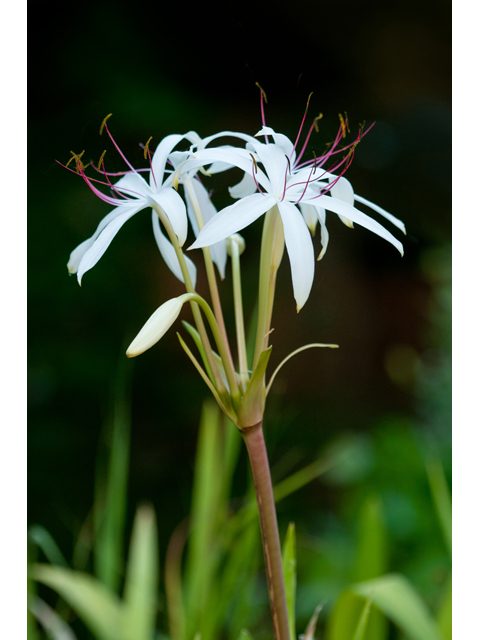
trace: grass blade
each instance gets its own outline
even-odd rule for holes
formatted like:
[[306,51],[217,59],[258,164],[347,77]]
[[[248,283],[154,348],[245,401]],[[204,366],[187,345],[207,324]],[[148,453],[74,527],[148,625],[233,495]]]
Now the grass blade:
[[62,553],[50,533],[41,525],[33,525],[28,532],[29,539],[35,543],[42,551],[49,562],[53,565],[68,567],[68,564]]
[[432,459],[427,464],[427,470],[430,487],[436,510],[439,520],[446,545],[451,556],[452,553],[452,510],[451,495],[440,460]]
[[372,601],[385,615],[395,623],[410,640],[443,640],[437,624],[422,600],[407,579],[403,576],[396,574],[390,574],[385,576],[358,584],[352,586],[352,590],[359,595]]
[[371,599],[366,601],[363,609],[354,635],[353,640],[364,640],[365,634],[366,629],[371,608],[371,603],[372,603]]
[[152,640],[154,634],[157,611],[158,565],[157,531],[155,514],[151,506],[144,505],[139,507],[135,517],[129,553],[124,592],[125,619],[124,640]]
[[296,552],[295,529],[295,524],[290,522],[287,532],[282,552],[282,561],[286,595],[290,635],[290,640],[296,640],[295,613],[296,583]]
[[32,566],[32,578],[52,588],[73,608],[97,640],[120,640],[123,636],[123,608],[120,599],[107,587],[95,578],[85,573],[71,570],[66,568],[39,564]]

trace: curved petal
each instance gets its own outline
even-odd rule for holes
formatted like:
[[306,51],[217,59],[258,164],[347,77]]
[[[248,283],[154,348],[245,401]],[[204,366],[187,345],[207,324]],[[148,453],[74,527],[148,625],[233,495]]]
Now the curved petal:
[[303,217],[295,205],[287,202],[280,202],[278,205],[284,228],[285,241],[287,250],[289,257],[292,276],[294,295],[297,305],[297,312],[302,308],[309,296],[313,283],[315,263],[313,247],[311,236],[308,230]]
[[406,229],[404,223],[377,205],[371,202],[360,196],[355,195],[355,200],[369,207],[377,212],[388,220],[398,228],[406,235]]
[[145,197],[151,193],[151,190],[146,181],[139,173],[129,172],[114,184],[115,189],[122,192],[131,197],[141,198]]
[[272,136],[276,145],[280,146],[283,150],[285,154],[290,160],[293,167],[295,160],[294,145],[288,137],[283,134],[276,133],[272,128],[267,126],[263,126],[261,130],[255,135],[256,138],[262,135],[268,135]]
[[[152,209],[152,220],[154,236],[161,254],[166,264],[173,274],[184,284],[184,279],[176,253],[174,247],[164,235],[161,230],[160,221],[156,212]],[[185,256],[187,266],[194,289],[196,285],[196,277],[197,273],[195,265],[188,256]]]
[[396,247],[399,252],[403,255],[403,245],[388,231],[381,225],[370,217],[344,202],[330,196],[324,195],[310,201],[311,204],[322,206],[327,210],[332,211],[338,215],[341,215],[384,238]]
[[316,226],[318,222],[318,216],[317,211],[315,206],[301,202],[299,204],[300,210],[309,229],[313,237],[316,230]]
[[289,175],[287,158],[283,149],[279,146],[275,144],[265,144],[258,142],[251,143],[256,152],[265,169],[271,184],[269,191],[272,195],[282,198],[285,190],[286,181]]
[[318,218],[320,223],[321,235],[321,241],[322,249],[320,254],[316,260],[321,260],[326,252],[329,240],[329,234],[326,225],[326,210],[322,207],[316,207]]
[[143,203],[140,207],[138,205],[134,207],[126,205],[122,207],[122,211],[110,221],[110,222],[102,231],[97,238],[85,253],[78,266],[77,277],[79,284],[81,284],[81,280],[86,271],[92,268],[100,259],[117,233],[124,223],[144,207]]
[[232,198],[237,199],[245,197],[253,194],[257,191],[257,187],[254,179],[251,173],[244,173],[242,180],[237,184],[232,187],[229,187],[229,193]]
[[[331,187],[330,192],[333,197],[344,202],[353,207],[354,205],[354,191],[352,186],[348,180],[344,177],[340,177],[335,184]],[[352,222],[347,218],[341,215],[339,216],[342,222],[349,228],[353,228]]]
[[78,267],[83,257],[87,251],[93,244],[96,239],[107,225],[122,212],[123,207],[117,207],[104,217],[100,222],[95,232],[91,237],[84,241],[71,252],[67,267],[70,274],[77,273]]
[[152,195],[152,199],[162,208],[169,219],[175,233],[179,241],[180,246],[183,246],[187,236],[188,226],[186,208],[182,198],[173,187],[162,188],[158,193]]
[[[203,219],[204,224],[208,223],[217,213],[217,211],[210,198],[206,189],[198,179],[192,179],[191,184],[198,202]],[[226,240],[222,240],[210,246],[211,255],[213,261],[216,265],[222,279],[224,279],[227,260]],[[188,195],[187,189],[185,192],[189,217],[191,223],[196,237],[198,236],[199,230],[193,207]]]
[[230,235],[239,231],[253,222],[278,202],[275,197],[259,194],[253,194],[225,208],[214,216],[203,228],[194,244],[188,250],[209,246],[226,238]]
[[150,186],[154,189],[160,189],[163,183],[165,167],[168,156],[174,148],[185,136],[178,134],[171,134],[162,140],[157,147],[153,155],[151,163],[152,163],[152,170],[150,173]]

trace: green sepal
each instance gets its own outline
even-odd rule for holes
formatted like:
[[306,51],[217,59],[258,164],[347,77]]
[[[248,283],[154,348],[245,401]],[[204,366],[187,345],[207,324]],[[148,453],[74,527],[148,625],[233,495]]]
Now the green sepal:
[[271,346],[266,350],[261,352],[258,362],[251,379],[244,394],[241,399],[238,411],[238,423],[241,429],[251,427],[260,422],[263,418],[266,394],[265,389],[265,374],[272,348]]

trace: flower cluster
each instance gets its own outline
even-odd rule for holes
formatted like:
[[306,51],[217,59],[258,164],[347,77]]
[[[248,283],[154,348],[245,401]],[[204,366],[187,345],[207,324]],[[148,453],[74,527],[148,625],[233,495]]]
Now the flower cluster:
[[[223,279],[227,256],[224,242],[228,237],[246,227],[273,207],[277,207],[283,224],[285,243],[290,262],[294,295],[299,311],[308,298],[313,283],[315,262],[312,239],[316,226],[320,224],[322,249],[318,259],[325,254],[329,238],[326,223],[326,211],[334,212],[350,228],[356,223],[384,238],[403,253],[402,244],[382,225],[355,207],[356,202],[367,205],[405,233],[402,222],[381,208],[356,194],[348,180],[343,176],[353,157],[354,150],[362,135],[361,130],[354,142],[346,146],[340,146],[347,124],[342,118],[338,134],[325,155],[304,161],[304,153],[315,124],[311,126],[301,150],[297,153],[299,136],[294,144],[285,136],[264,125],[255,136],[225,130],[202,140],[194,131],[183,135],[168,135],[158,146],[154,154],[145,146],[145,156],[149,161],[149,167],[135,170],[114,140],[104,120],[103,126],[129,169],[124,172],[112,174],[105,170],[103,157],[97,169],[102,179],[88,178],[79,156],[74,156],[77,170],[94,193],[114,208],[99,224],[94,234],[72,252],[68,265],[69,273],[77,273],[79,284],[84,274],[98,262],[119,230],[127,220],[143,209],[152,208],[153,231],[160,251],[168,267],[180,280],[184,279],[174,248],[162,231],[156,206],[162,208],[182,248],[186,240],[189,220],[196,240],[188,249],[211,247],[213,259]],[[232,168],[240,168],[244,173],[243,180],[228,190],[236,202],[217,213],[206,189],[198,177],[198,172],[209,175]],[[212,142],[224,138],[233,138],[245,143],[242,147],[229,145],[211,146]],[[190,276],[195,287],[196,271],[194,263],[186,256]],[[175,151],[176,146],[186,141],[191,145],[188,151]],[[111,193],[106,196],[96,185],[107,186]],[[178,192],[179,184],[184,186],[185,201]],[[203,219],[199,225],[199,211]]]
[[[316,124],[314,120],[299,150],[299,141],[306,114],[294,143],[265,124],[262,105],[263,126],[255,136],[232,131],[224,131],[202,139],[194,132],[166,136],[152,155],[148,143],[144,147],[146,167],[135,169],[122,152],[111,134],[105,119],[99,132],[105,129],[127,168],[121,173],[106,172],[103,154],[96,168],[98,178],[88,177],[80,155],[73,154],[67,166],[73,161],[79,174],[94,193],[114,208],[98,225],[94,234],[72,252],[68,265],[69,273],[76,273],[80,284],[84,274],[98,262],[123,224],[142,209],[151,209],[154,236],[161,254],[170,270],[185,285],[186,293],[161,305],[148,321],[128,349],[127,356],[136,356],[153,346],[175,322],[186,301],[191,305],[195,326],[185,325],[201,356],[203,367],[180,336],[182,346],[210,389],[225,414],[242,430],[261,422],[266,396],[279,367],[265,386],[265,373],[270,355],[269,341],[277,270],[287,247],[297,311],[303,307],[311,291],[315,268],[313,236],[319,223],[322,248],[318,260],[325,254],[329,238],[326,223],[326,211],[334,212],[350,228],[354,222],[387,240],[403,253],[402,244],[378,222],[357,208],[356,202],[368,206],[405,233],[404,224],[376,205],[355,194],[344,174],[364,133],[361,127],[353,143],[343,144],[349,123],[341,117],[337,135],[325,154],[305,160],[306,148]],[[246,245],[237,233],[262,216],[264,220],[259,271],[258,315],[254,357],[248,362],[243,316],[240,269],[240,257]],[[238,361],[238,369],[234,364],[225,327],[214,265],[223,280],[228,253],[231,258]],[[217,212],[199,173],[209,181],[214,174],[238,168],[244,173],[240,182],[229,189],[234,203]],[[189,224],[196,238],[189,250],[202,249],[212,306],[196,293],[196,266],[183,250],[188,234]],[[210,327],[218,353],[212,350],[204,319]],[[337,346],[315,343],[296,350],[312,347]],[[187,146],[188,150],[179,150],[179,145]],[[233,139],[237,144],[225,144]],[[108,188],[108,196],[101,188]]]

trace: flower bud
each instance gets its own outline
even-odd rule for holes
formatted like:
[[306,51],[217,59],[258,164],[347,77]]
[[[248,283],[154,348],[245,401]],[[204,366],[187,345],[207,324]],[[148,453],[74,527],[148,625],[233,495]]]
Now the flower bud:
[[236,233],[229,236],[226,240],[226,249],[229,256],[232,257],[232,246],[234,242],[238,248],[238,254],[241,255],[244,251],[246,246],[244,238],[240,234]]
[[184,302],[183,296],[169,300],[162,305],[156,310],[143,327],[128,348],[126,353],[127,357],[134,357],[144,352],[158,342],[173,324],[178,317]]

